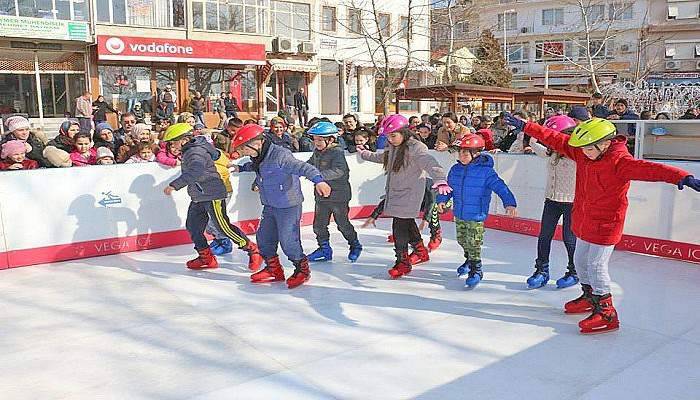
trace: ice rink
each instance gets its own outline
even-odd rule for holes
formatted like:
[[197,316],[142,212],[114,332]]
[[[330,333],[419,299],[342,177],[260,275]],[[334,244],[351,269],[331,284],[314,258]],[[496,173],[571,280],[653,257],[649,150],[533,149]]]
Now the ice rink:
[[[444,224],[445,241],[429,263],[417,266],[411,274],[397,281],[388,279],[386,271],[393,258],[393,249],[385,242],[389,223],[383,219],[377,228],[360,231],[365,250],[357,264],[346,263],[347,246],[333,229],[335,262],[312,264],[311,282],[290,292],[283,283],[252,286],[242,252],[220,258],[221,268],[208,272],[188,272],[183,263],[194,255],[190,245],[68,262],[0,271],[0,399],[33,399],[558,399],[700,399],[700,265],[616,251],[611,263],[614,302],[620,314],[621,330],[591,337],[578,334],[577,322],[587,315],[567,316],[561,311],[564,302],[580,295],[579,287],[556,290],[553,281],[544,289],[527,290],[524,281],[531,273],[537,238],[491,230],[487,231],[484,254],[484,281],[474,290],[465,290],[454,269],[463,262],[452,224]],[[562,243],[553,243],[552,274],[555,279],[562,275],[566,259]],[[304,244],[308,252],[316,247],[311,227],[305,227]],[[292,269],[285,259],[288,275]]]

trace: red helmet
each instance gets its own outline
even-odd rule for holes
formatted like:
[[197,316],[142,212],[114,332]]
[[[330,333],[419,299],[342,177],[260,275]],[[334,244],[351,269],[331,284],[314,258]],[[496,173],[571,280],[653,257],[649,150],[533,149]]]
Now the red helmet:
[[377,133],[379,135],[388,135],[388,134],[409,126],[408,120],[403,116],[399,114],[392,114],[382,119],[382,120]]
[[232,149],[236,149],[250,141],[259,137],[263,135],[264,129],[263,127],[257,124],[249,124],[245,125],[238,130],[232,139],[231,145]]
[[484,139],[480,135],[468,133],[461,138],[454,141],[451,146],[460,149],[465,149],[480,150],[484,148],[485,144]]

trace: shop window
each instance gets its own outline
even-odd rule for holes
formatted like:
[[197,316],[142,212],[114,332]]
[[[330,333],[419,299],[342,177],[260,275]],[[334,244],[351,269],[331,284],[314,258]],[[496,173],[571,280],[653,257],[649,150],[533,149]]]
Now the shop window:
[[236,99],[240,110],[245,112],[258,113],[257,88],[257,83],[255,71],[223,69],[223,91],[227,92],[231,92]]
[[153,27],[184,27],[185,21],[185,9],[184,0],[96,0],[96,4],[97,18],[98,22],[104,22],[116,24]]
[[311,36],[310,23],[310,4],[285,2],[281,1],[271,1],[271,11],[272,31],[275,36],[289,37],[302,40],[310,40]]
[[263,34],[267,33],[268,3],[269,0],[192,0],[193,18],[193,28],[216,31],[254,33]]
[[124,112],[131,110],[136,102],[140,102],[145,110],[151,111],[153,96],[151,92],[151,79],[152,71],[150,67],[123,66],[111,66],[99,65],[98,70],[100,93],[105,97],[105,101],[114,107]]

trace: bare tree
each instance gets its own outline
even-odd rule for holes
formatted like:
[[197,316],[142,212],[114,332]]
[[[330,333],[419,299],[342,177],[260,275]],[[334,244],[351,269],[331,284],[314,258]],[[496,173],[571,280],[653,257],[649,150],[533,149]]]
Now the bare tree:
[[459,56],[455,54],[457,50],[467,46],[475,46],[479,32],[478,27],[479,2],[468,0],[447,0],[442,2],[435,3],[431,11],[431,48],[438,53],[445,52],[445,75],[440,77],[443,81],[452,82],[459,79],[454,73],[453,65],[459,61]]

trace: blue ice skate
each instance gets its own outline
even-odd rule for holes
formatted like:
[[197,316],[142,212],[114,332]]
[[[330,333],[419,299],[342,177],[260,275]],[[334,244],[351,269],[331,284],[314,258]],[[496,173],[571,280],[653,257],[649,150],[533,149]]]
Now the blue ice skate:
[[561,289],[576,285],[579,281],[575,268],[572,264],[567,267],[567,271],[563,277],[559,278],[556,282],[557,288]]
[[326,241],[319,244],[319,248],[315,250],[315,251],[308,255],[308,261],[332,261],[333,253],[332,249],[327,241]]
[[354,242],[350,243],[350,247],[349,251],[348,258],[352,263],[356,262],[360,255],[363,249],[363,248],[359,241],[355,240]]
[[473,288],[477,286],[483,278],[482,265],[480,261],[476,262],[473,261],[469,263],[469,270],[467,279],[465,281],[465,287],[469,288]]
[[540,288],[544,286],[548,283],[550,275],[549,274],[549,270],[548,265],[536,265],[536,269],[532,276],[527,279],[528,288],[533,289]]
[[221,239],[214,239],[210,245],[210,248],[213,255],[220,256],[226,254],[231,253],[233,249],[233,244],[231,240],[227,238]]
[[470,262],[466,261],[464,263],[457,268],[457,275],[458,277],[462,277],[468,273],[469,267],[469,263]]

